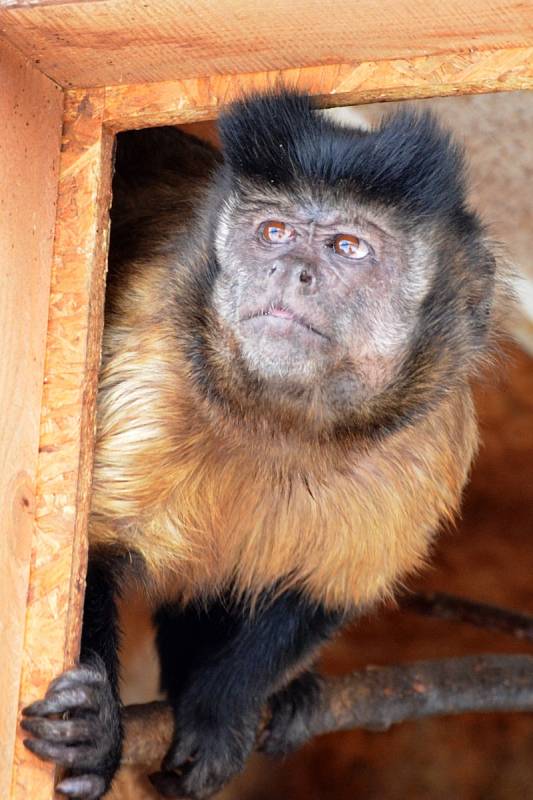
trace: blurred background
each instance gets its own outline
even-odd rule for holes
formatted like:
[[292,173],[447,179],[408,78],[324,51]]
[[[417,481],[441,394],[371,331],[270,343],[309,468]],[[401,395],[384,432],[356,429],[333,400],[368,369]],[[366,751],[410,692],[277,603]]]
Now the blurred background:
[[[517,304],[508,321],[508,337],[496,366],[475,388],[483,443],[464,500],[461,519],[454,531],[445,531],[438,540],[430,568],[409,582],[409,589],[438,590],[533,613],[533,93],[521,92],[427,100],[412,104],[431,108],[464,145],[470,164],[470,201],[489,225],[492,236],[503,244],[515,273]],[[218,796],[219,800],[476,800],[533,800],[533,715],[499,713],[456,716],[405,723],[384,733],[346,732],[320,737],[281,762],[254,755],[245,773]],[[372,616],[347,630],[325,649],[321,662],[324,671],[339,675],[370,664],[379,665],[478,653],[533,652],[533,645],[457,623],[419,617],[392,607],[377,608]],[[133,597],[123,603],[124,650],[123,701],[142,702],[157,696],[157,668],[148,615]],[[124,769],[111,796],[116,800],[153,800],[157,797],[142,774]],[[371,126],[397,103],[327,111],[348,124]],[[187,127],[192,132],[216,142],[212,123]]]

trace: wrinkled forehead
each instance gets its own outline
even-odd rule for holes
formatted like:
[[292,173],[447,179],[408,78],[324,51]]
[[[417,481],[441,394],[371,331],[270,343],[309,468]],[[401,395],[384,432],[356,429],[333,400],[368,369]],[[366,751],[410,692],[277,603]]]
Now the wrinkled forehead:
[[378,202],[368,202],[355,187],[339,186],[334,187],[302,181],[290,188],[251,181],[241,180],[225,198],[220,221],[224,226],[252,223],[269,218],[281,219],[301,224],[315,224],[319,226],[335,228],[342,224],[364,228],[374,228],[389,236],[401,236],[413,229],[405,212],[401,213],[393,206]]

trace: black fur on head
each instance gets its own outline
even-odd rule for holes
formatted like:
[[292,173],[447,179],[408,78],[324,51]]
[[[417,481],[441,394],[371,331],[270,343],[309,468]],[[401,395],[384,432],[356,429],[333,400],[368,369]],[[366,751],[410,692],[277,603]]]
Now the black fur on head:
[[219,128],[225,160],[234,175],[276,186],[295,185],[303,180],[318,181],[327,186],[356,191],[362,198],[394,205],[418,215],[448,214],[461,213],[464,208],[463,160],[461,151],[430,114],[407,109],[386,118],[378,128],[368,132],[343,126],[318,113],[309,95],[287,90],[248,97],[229,106],[219,119]]

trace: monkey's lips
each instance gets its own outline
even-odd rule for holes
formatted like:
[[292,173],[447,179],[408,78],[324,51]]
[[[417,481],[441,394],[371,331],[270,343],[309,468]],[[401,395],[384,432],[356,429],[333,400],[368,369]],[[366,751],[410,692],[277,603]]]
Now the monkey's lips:
[[245,315],[241,318],[241,322],[245,322],[254,320],[259,322],[260,326],[267,325],[272,326],[273,331],[279,331],[279,333],[290,333],[291,329],[295,326],[302,328],[311,334],[327,339],[330,339],[327,335],[317,328],[304,316],[294,311],[289,307],[284,305],[272,305],[267,308],[258,310]]

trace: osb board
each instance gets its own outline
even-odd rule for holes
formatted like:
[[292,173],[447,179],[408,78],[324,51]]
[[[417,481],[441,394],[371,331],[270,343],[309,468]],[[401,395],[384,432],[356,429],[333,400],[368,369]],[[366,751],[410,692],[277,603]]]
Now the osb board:
[[223,104],[244,93],[284,84],[305,89],[317,97],[324,106],[334,106],[450,95],[505,91],[533,88],[533,47],[515,49],[428,56],[406,60],[376,61],[352,64],[345,63],[322,67],[298,68],[236,76],[228,75],[158,83],[106,87],[104,123],[115,130],[169,124],[175,122],[192,123],[214,118]]
[[[20,690],[20,704],[24,705],[43,695],[50,680],[75,660],[78,650],[85,569],[87,521],[92,462],[95,396],[100,352],[110,189],[112,137],[102,133],[102,92],[70,96],[65,110],[59,182],[41,420],[36,488],[36,527],[33,543]],[[38,800],[50,800],[53,793],[54,767],[38,760],[22,746],[22,732],[17,740],[11,798]]]
[[408,58],[433,53],[528,46],[533,45],[533,4],[496,0],[348,0],[326,4],[321,0],[218,0],[151,0],[145,3],[122,0],[59,3],[7,0],[0,9],[0,30],[38,65],[41,70],[63,86],[98,86],[183,79],[198,76],[244,73],[356,61]]
[[62,91],[9,46],[0,46],[0,120],[9,119],[9,125],[3,125],[0,141],[0,316],[1,321],[0,346],[0,628],[1,632],[0,663],[0,797],[8,798],[15,733],[35,501],[35,485],[49,292],[63,100]]

